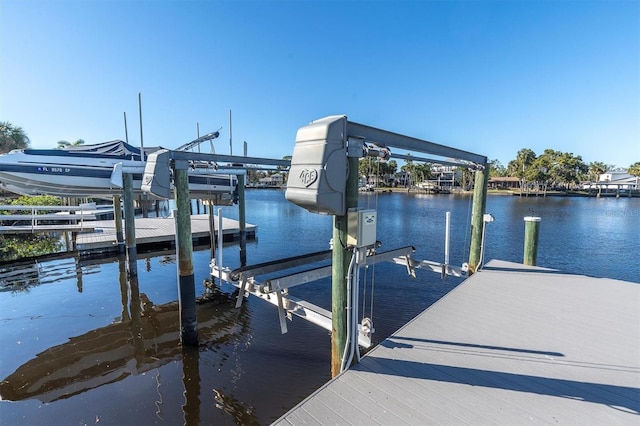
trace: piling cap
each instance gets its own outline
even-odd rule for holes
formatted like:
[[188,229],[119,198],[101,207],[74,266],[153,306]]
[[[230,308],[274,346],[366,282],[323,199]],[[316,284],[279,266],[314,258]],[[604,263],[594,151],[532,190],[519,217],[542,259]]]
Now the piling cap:
[[527,216],[528,217],[524,217],[524,221],[527,222],[541,222],[541,217]]

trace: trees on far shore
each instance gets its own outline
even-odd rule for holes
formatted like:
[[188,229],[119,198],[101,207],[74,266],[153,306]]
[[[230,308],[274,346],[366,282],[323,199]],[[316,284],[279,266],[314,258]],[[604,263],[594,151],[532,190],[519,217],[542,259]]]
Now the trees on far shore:
[[82,139],[79,139],[72,143],[65,140],[61,140],[57,142],[57,148],[55,149],[63,149],[70,146],[77,146],[82,145],[86,142]]
[[30,141],[26,133],[21,127],[14,125],[8,121],[4,121],[0,123],[0,154],[8,152],[15,149],[25,149],[29,147]]

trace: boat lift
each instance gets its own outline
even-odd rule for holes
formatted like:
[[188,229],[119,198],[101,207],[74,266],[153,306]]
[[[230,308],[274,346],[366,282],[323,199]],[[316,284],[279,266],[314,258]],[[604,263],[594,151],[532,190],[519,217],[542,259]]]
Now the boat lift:
[[[354,356],[359,360],[358,344],[368,347],[371,343],[372,320],[365,318],[356,326],[360,267],[387,260],[404,265],[410,275],[415,276],[415,269],[423,268],[440,273],[443,278],[449,275],[461,276],[477,270],[484,224],[483,217],[486,204],[487,160],[484,156],[349,121],[345,115],[335,115],[316,120],[299,129],[296,136],[296,143],[291,161],[243,157],[239,162],[241,169],[252,163],[274,166],[290,166],[285,199],[313,213],[334,215],[333,244],[331,251],[309,254],[231,270],[224,267],[221,260],[210,262],[211,275],[240,288],[236,305],[240,305],[246,295],[253,294],[278,306],[281,331],[286,333],[286,319],[295,315],[319,324],[332,333],[332,349],[331,368],[333,377],[350,366]],[[385,159],[392,157],[438,163],[476,170],[473,210],[471,216],[471,237],[469,263],[457,268],[449,265],[448,216],[444,263],[412,260],[413,246],[406,247],[381,253],[376,252],[375,226],[376,212],[359,209],[357,204],[357,171],[359,158],[373,156]],[[141,189],[167,199],[173,174],[178,210],[177,244],[180,258],[179,279],[180,295],[190,300],[193,293],[193,269],[190,257],[192,252],[189,222],[183,219],[188,216],[186,171],[193,161],[228,162],[235,166],[238,157],[177,151],[158,152],[147,163]],[[289,288],[328,276],[332,277],[332,313],[289,295]],[[183,344],[197,344],[196,318],[192,304],[181,310],[181,335]],[[286,274],[260,282],[259,276],[279,272],[330,259],[332,264]],[[438,159],[415,156],[392,155],[390,147],[442,157]]]
[[[289,294],[289,289],[332,276],[332,264],[326,264],[259,280],[261,276],[285,271],[331,260],[333,250],[327,250],[231,269],[220,265],[222,259],[212,259],[210,265],[211,277],[231,284],[239,290],[235,307],[240,307],[247,296],[253,295],[269,302],[277,307],[281,333],[288,332],[286,320],[292,320],[294,315],[330,331],[332,330],[332,313],[314,304]],[[355,268],[367,267],[382,262],[389,262],[404,266],[411,277],[416,278],[415,269],[424,269],[441,274],[442,278],[449,276],[460,277],[466,275],[466,265],[459,267],[449,265],[449,220],[446,222],[445,263],[426,260],[418,260],[411,257],[415,251],[413,245],[383,252],[375,251],[380,245],[379,240],[364,248],[355,259]],[[367,349],[372,345],[373,320],[365,317],[358,327],[358,344]],[[353,303],[354,318],[358,317],[358,303]],[[205,280],[205,287],[212,286],[212,281]],[[359,286],[357,281],[353,286]]]

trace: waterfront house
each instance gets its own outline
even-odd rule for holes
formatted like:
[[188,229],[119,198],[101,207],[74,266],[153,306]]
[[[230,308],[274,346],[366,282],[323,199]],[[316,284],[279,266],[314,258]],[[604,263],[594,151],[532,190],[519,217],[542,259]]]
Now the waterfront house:
[[490,177],[488,184],[489,189],[508,190],[520,189],[521,185],[521,179],[517,177]]
[[265,188],[277,188],[282,187],[283,183],[283,177],[281,173],[276,173],[266,177],[260,178],[258,183],[258,187]]
[[625,170],[619,171],[609,171],[600,175],[597,182],[588,182],[583,184],[583,189],[586,189],[590,191],[594,190],[599,194],[614,194],[619,195],[622,193],[626,193],[631,194],[632,191],[637,191],[640,189],[638,181],[639,181],[638,177],[631,175]]

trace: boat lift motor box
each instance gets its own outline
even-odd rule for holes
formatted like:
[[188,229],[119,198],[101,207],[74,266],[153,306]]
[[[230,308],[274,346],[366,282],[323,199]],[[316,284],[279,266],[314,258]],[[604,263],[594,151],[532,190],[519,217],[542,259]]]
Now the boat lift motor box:
[[287,200],[314,213],[329,214],[343,216],[346,212],[346,202],[345,198],[346,182],[348,174],[348,164],[346,148],[346,136],[347,118],[343,115],[337,115],[314,121],[298,130],[289,173],[285,195]]
[[144,192],[149,193],[157,197],[166,199],[171,198],[170,165],[170,150],[162,149],[150,154],[147,159],[140,189]]

